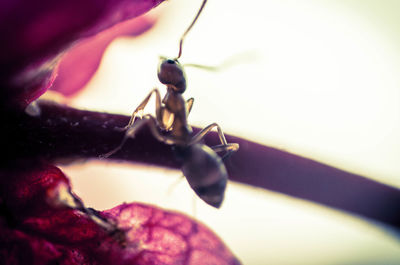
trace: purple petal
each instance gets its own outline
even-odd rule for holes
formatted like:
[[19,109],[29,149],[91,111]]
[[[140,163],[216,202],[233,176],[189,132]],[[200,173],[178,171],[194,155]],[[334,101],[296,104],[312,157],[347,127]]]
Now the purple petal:
[[227,265],[235,265],[240,264],[218,237],[203,225],[182,214],[166,211],[142,204],[124,204],[102,213],[102,219],[115,224],[115,231],[107,230],[86,213],[66,206],[72,203],[70,199],[79,199],[68,192],[70,188],[68,180],[58,168],[50,165],[39,164],[34,168],[8,171],[8,177],[1,171],[1,192],[2,196],[0,222],[0,264],[48,264],[52,263],[76,265],[81,264],[144,264],[167,264],[197,265],[204,264]]
[[50,89],[60,92],[65,96],[72,96],[83,88],[91,78],[97,69],[103,56],[104,51],[111,42],[116,38],[122,36],[136,36],[141,34],[152,27],[156,21],[147,16],[141,16],[121,23],[92,37],[90,37],[81,41],[66,53],[61,60],[57,71],[58,75]]
[[0,2],[0,9],[2,13],[0,20],[0,34],[7,37],[0,43],[0,60],[2,64],[0,71],[0,83],[2,87],[2,100],[10,106],[17,103],[23,107],[44,92],[54,80],[54,70],[61,55],[76,41],[84,37],[91,36],[118,23],[138,16],[158,5],[163,0],[71,0],[52,1],[46,0],[39,3],[25,0],[19,1],[8,0]]

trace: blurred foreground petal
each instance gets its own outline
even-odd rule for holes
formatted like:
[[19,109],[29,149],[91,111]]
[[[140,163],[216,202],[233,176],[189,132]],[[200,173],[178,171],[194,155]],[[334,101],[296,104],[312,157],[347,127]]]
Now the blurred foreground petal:
[[140,17],[118,24],[92,37],[82,40],[62,57],[57,72],[57,77],[50,89],[60,92],[65,96],[72,96],[83,88],[92,77],[96,71],[99,65],[105,50],[114,39],[121,36],[136,36],[141,34],[152,27],[156,21],[148,16],[145,15]]
[[[2,172],[0,231],[0,264],[117,264],[172,264],[192,265],[203,264],[227,265],[240,264],[218,237],[203,225],[182,214],[165,211],[155,207],[142,204],[124,204],[93,216],[81,210],[70,208],[80,199],[71,193],[68,180],[58,168],[48,165],[39,165],[34,169],[15,172],[7,172],[8,176],[12,177],[12,181],[4,181],[6,172]],[[115,224],[114,231],[98,224],[102,220],[109,220],[109,224]],[[125,235],[117,237],[121,233]]]
[[45,92],[54,80],[55,75],[54,71],[61,56],[69,47],[82,38],[94,35],[120,22],[139,16],[159,4],[163,0],[65,0],[55,1],[45,0],[40,2],[23,0],[19,1],[6,0],[0,2],[0,34],[6,38],[0,43],[0,59],[2,63],[0,67],[1,105],[9,105],[18,104],[21,108]]

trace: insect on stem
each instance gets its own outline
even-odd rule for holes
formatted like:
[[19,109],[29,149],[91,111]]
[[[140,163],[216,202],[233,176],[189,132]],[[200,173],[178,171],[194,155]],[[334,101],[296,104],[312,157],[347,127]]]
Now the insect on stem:
[[183,34],[180,40],[179,47],[179,51],[178,56],[174,59],[179,59],[181,57],[182,53],[182,48],[184,39],[188,33],[194,25],[201,13],[207,1],[208,0],[204,0],[199,10],[191,24],[189,26]]
[[[177,59],[182,55],[182,46],[184,38],[191,29],[197,20],[205,5],[208,0],[204,0],[197,14],[192,22],[181,37],[178,57],[174,59],[170,59],[162,57],[158,67],[157,74],[159,81],[166,86],[166,93],[163,99],[157,87],[153,89],[134,111],[128,124],[124,129],[126,131],[123,139],[120,145],[111,151],[100,157],[108,157],[120,150],[128,138],[134,138],[136,133],[145,125],[149,127],[150,131],[157,140],[166,144],[170,145],[175,157],[181,164],[182,173],[186,178],[190,186],[199,197],[205,202],[211,206],[219,208],[223,201],[228,178],[228,174],[223,160],[231,154],[239,149],[238,143],[228,143],[220,126],[214,122],[194,135],[188,120],[188,116],[192,108],[194,100],[193,98],[186,100],[183,95],[187,87],[186,77],[183,66]],[[209,147],[203,143],[203,139],[212,129],[216,129],[221,143],[218,145]],[[147,114],[136,119],[146,106],[154,94],[156,102],[155,116]],[[221,155],[216,153],[226,153]]]

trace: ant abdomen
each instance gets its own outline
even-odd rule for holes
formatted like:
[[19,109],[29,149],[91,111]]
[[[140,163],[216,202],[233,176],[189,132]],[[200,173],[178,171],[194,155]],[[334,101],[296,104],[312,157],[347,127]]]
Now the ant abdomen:
[[178,147],[176,150],[177,156],[181,158],[182,164],[182,171],[188,182],[191,187],[200,198],[208,204],[214,207],[219,208],[221,205],[224,198],[224,194],[226,187],[228,176],[226,169],[222,160],[211,148],[203,144],[196,144],[184,147]]

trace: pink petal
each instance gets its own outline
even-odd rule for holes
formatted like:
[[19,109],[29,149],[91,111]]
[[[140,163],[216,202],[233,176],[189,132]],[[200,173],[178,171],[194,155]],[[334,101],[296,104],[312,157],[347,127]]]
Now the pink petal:
[[3,64],[0,68],[0,84],[2,88],[2,98],[7,98],[8,105],[17,104],[24,106],[36,98],[47,89],[54,79],[54,70],[61,55],[70,46],[83,37],[91,36],[120,22],[139,16],[159,4],[163,0],[66,0],[54,1],[46,0],[38,2],[25,0],[16,1],[8,0],[0,2],[0,34],[6,38],[0,43],[0,60]]
[[58,69],[55,81],[50,89],[57,91],[67,96],[71,96],[83,88],[93,75],[99,66],[104,51],[111,42],[116,38],[120,36],[136,36],[141,34],[153,26],[156,21],[148,16],[142,16],[140,17],[123,22],[92,37],[82,40],[62,57]]
[[210,264],[240,264],[217,236],[213,232],[203,225],[180,213],[170,212],[151,206],[136,203],[134,204],[124,204],[104,212],[105,215],[110,215],[115,218],[121,228],[127,232],[127,250],[122,258],[123,262],[130,262],[133,264],[185,264],[189,265],[201,264],[205,265]]

